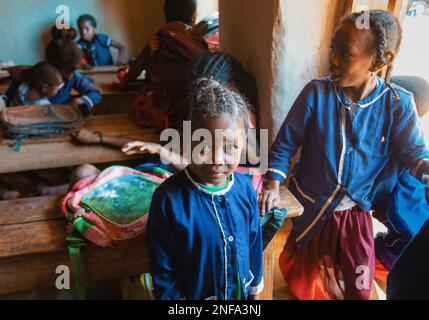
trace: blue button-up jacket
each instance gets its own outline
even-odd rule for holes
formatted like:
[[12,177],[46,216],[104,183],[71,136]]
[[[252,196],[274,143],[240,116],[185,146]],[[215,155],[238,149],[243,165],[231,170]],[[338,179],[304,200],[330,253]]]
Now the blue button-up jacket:
[[426,148],[422,131],[418,124],[418,118],[412,94],[399,86],[393,85],[399,96],[399,100],[395,99],[393,92],[382,79],[378,78],[378,85],[372,94],[358,103],[352,103],[341,88],[337,88],[329,78],[311,81],[303,90],[292,107],[272,147],[267,177],[283,182],[289,169],[291,159],[301,145],[301,158],[294,171],[291,181],[290,190],[304,206],[304,215],[294,219],[293,233],[299,246],[305,243],[324,225],[346,194],[364,210],[370,210],[372,205],[371,191],[376,179],[393,155],[398,156],[401,161],[407,165],[418,179],[422,179],[422,174],[429,169],[429,152]]
[[260,221],[257,198],[249,179],[241,174],[235,173],[227,189],[216,193],[210,193],[201,188],[192,178],[187,169],[166,180],[157,190],[153,197],[147,227],[147,240],[154,286],[154,291],[156,299],[189,299],[193,300],[212,299],[234,299],[237,286],[240,282],[243,299],[252,294],[259,294],[263,288],[263,254]]

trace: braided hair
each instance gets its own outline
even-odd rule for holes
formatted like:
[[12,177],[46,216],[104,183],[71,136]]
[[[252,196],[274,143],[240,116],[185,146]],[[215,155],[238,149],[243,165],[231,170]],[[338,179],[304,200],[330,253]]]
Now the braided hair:
[[[381,10],[369,10],[370,28],[376,38],[375,49],[377,53],[376,60],[373,65],[387,65],[388,67],[386,75],[386,84],[393,92],[395,96],[395,100],[399,100],[399,96],[398,94],[390,82],[390,78],[393,67],[393,61],[399,50],[402,40],[402,29],[398,19],[388,12]],[[350,14],[343,18],[342,23],[350,22],[355,23],[364,13],[363,11]]]
[[185,119],[198,123],[209,118],[216,117],[226,114],[236,117],[243,122],[244,127],[248,129],[248,104],[244,98],[239,93],[232,89],[219,83],[211,77],[203,77],[196,80],[192,85],[186,99],[187,112]]

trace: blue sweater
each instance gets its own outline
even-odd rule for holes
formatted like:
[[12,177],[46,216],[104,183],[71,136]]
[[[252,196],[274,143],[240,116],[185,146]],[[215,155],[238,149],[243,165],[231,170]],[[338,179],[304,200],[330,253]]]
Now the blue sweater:
[[71,78],[66,82],[64,84],[53,98],[49,99],[52,104],[67,104],[72,98],[73,90],[76,90],[80,97],[84,102],[88,109],[88,110],[92,110],[95,105],[101,103],[102,99],[101,93],[93,87],[87,79],[78,72],[75,72]]
[[234,299],[234,292],[237,287],[239,274],[243,299],[250,294],[259,294],[263,288],[263,254],[260,221],[256,194],[248,178],[238,173],[233,173],[233,178],[226,190],[216,193],[210,193],[199,187],[186,169],[170,178],[157,189],[153,198],[147,226],[147,237],[154,284],[154,291],[156,299],[179,299],[184,298],[193,300],[212,299]]
[[88,42],[83,39],[79,39],[77,43],[81,50],[82,50],[87,61],[90,65],[97,66],[113,65],[113,60],[110,52],[110,48],[112,44],[112,40],[109,36],[102,34],[97,34],[91,43]]
[[400,97],[399,101],[394,101],[394,95],[382,79],[378,78],[378,85],[372,94],[365,99],[356,104],[354,116],[350,110],[352,103],[341,88],[337,88],[329,78],[311,81],[304,89],[295,102],[279,132],[270,154],[268,177],[283,182],[289,169],[291,158],[302,145],[301,158],[294,171],[290,189],[304,207],[304,214],[294,220],[293,234],[299,246],[307,242],[327,221],[346,194],[364,210],[370,210],[372,205],[371,191],[378,176],[394,154],[413,171],[413,175],[421,179],[423,172],[427,172],[429,167],[429,152],[426,148],[422,132],[419,128],[416,108],[412,94],[400,87],[394,86]]

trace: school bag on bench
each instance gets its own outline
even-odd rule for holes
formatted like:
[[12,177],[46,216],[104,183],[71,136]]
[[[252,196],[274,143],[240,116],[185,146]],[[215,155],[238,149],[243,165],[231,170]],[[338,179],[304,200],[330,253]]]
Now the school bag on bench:
[[11,107],[3,109],[0,114],[0,119],[6,130],[6,138],[16,140],[14,151],[19,151],[21,140],[30,138],[56,136],[59,135],[67,135],[75,131],[83,126],[85,122],[82,113],[79,108],[66,105],[44,105],[42,106],[25,106]]
[[130,245],[144,239],[147,220],[153,193],[165,179],[160,177],[154,173],[143,173],[127,167],[117,166],[112,166],[98,174],[84,179],[76,183],[71,190],[64,198],[61,203],[61,210],[69,222],[68,235],[68,248],[75,276],[77,293],[80,300],[85,297],[81,276],[80,255],[80,250],[88,241],[100,247],[114,247]]
[[[265,250],[268,246],[278,231],[281,227],[287,215],[287,210],[284,208],[273,208],[261,217],[261,229],[262,233],[263,249]],[[254,189],[257,194],[261,193],[263,189],[263,180],[264,174],[260,170],[256,168],[246,167],[238,167],[235,171],[247,176],[250,180]]]

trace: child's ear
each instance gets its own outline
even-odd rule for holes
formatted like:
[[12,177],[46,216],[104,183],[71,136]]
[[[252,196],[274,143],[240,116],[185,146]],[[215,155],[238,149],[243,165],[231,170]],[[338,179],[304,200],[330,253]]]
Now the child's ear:
[[395,53],[391,51],[387,51],[384,55],[385,61],[384,63],[380,61],[378,60],[380,59],[375,59],[375,60],[370,71],[376,73],[377,73],[382,69],[387,66],[388,66],[393,63],[394,60],[396,55]]
[[376,59],[373,63],[373,64],[370,70],[369,71],[376,74],[386,66],[386,64],[382,62],[378,59]]

